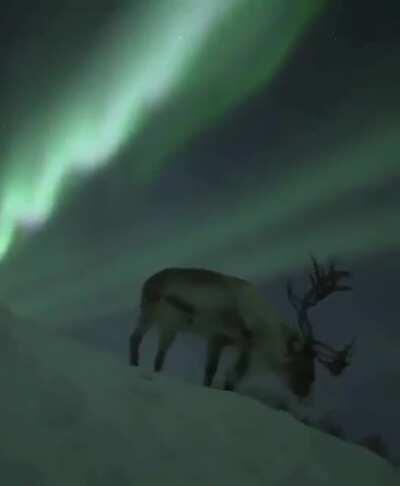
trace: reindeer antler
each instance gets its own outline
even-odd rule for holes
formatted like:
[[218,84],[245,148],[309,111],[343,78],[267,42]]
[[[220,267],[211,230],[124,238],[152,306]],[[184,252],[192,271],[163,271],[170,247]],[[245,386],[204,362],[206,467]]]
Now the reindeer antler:
[[[347,366],[349,366],[351,361],[350,361],[354,352],[355,338],[341,350],[336,350],[325,343],[315,340],[312,341],[313,348],[315,352],[316,359],[328,369],[333,375],[337,376],[341,374]],[[320,346],[324,351],[315,349],[315,346]],[[325,356],[324,357],[323,352],[326,352]]]
[[311,346],[317,360],[327,368],[333,375],[338,375],[350,364],[349,360],[354,350],[355,339],[341,350],[337,350],[330,346],[314,338],[313,329],[308,316],[308,310],[336,291],[346,291],[351,290],[350,286],[341,284],[342,279],[351,276],[350,272],[343,270],[337,270],[333,261],[328,264],[327,269],[318,264],[317,260],[311,255],[313,271],[309,276],[311,287],[300,299],[294,292],[292,284],[289,280],[287,286],[287,293],[290,302],[297,312],[298,324],[303,335],[307,343]]

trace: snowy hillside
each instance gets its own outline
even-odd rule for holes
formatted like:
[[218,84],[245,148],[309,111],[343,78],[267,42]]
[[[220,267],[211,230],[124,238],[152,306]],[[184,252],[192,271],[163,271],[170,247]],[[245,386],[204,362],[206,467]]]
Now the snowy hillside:
[[224,391],[192,385],[169,377],[166,373],[157,376],[139,369],[121,365],[112,356],[88,350],[76,342],[54,335],[34,324],[21,322],[4,311],[0,316],[0,383],[1,387],[0,414],[0,483],[9,486],[114,486],[171,484],[175,485],[284,486],[351,485],[376,486],[399,486],[400,476],[386,461],[364,449],[341,441],[305,426],[285,413],[272,410],[254,400]]

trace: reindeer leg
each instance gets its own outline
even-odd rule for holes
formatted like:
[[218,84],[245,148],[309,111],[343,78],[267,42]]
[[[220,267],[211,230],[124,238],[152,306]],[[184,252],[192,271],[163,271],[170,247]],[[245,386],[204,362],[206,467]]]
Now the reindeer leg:
[[224,388],[226,390],[233,391],[233,390],[245,375],[249,368],[251,355],[250,350],[246,349],[241,352],[236,362],[231,370],[229,371],[225,381]]
[[142,313],[139,318],[138,324],[136,328],[130,336],[129,344],[130,346],[130,366],[137,366],[139,361],[139,348],[143,339],[143,338],[146,333],[150,328],[152,324],[150,320],[145,318]]
[[206,365],[204,378],[203,385],[208,387],[210,387],[217,370],[223,348],[230,342],[226,337],[217,335],[213,337],[208,341],[207,350]]
[[155,360],[154,365],[154,371],[158,372],[162,369],[165,360],[166,354],[170,348],[175,338],[177,333],[175,329],[171,327],[171,328],[166,327],[161,330],[159,336],[159,342],[158,349]]

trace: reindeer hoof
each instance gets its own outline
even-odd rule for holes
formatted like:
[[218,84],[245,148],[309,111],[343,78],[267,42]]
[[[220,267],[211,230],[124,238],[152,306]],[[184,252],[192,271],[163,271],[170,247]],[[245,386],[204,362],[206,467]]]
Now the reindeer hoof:
[[224,390],[229,391],[233,391],[234,387],[233,384],[227,381],[228,382],[225,382],[224,386]]

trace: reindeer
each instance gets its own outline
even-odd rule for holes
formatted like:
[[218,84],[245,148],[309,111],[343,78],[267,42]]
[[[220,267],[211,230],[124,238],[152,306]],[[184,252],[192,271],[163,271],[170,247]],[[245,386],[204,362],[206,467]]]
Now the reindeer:
[[237,359],[225,375],[224,390],[233,390],[248,371],[252,356],[259,355],[266,369],[275,373],[300,400],[310,395],[315,377],[315,360],[326,367],[332,375],[340,375],[349,364],[355,340],[340,350],[336,350],[327,344],[315,339],[308,311],[335,291],[346,291],[352,288],[340,283],[342,278],[351,276],[349,272],[335,269],[333,262],[325,269],[312,257],[313,271],[310,275],[311,286],[300,299],[294,292],[291,282],[287,282],[287,295],[297,314],[298,329],[292,328],[266,304],[252,284],[245,280],[213,271],[195,268],[168,268],[156,273],[146,280],[141,291],[140,314],[137,326],[130,336],[130,365],[138,366],[140,345],[145,334],[153,325],[157,325],[159,332],[159,344],[154,363],[154,371],[162,370],[166,355],[179,331],[187,332],[207,338],[207,355],[203,384],[210,387],[216,373],[223,349],[230,345],[239,351]]

